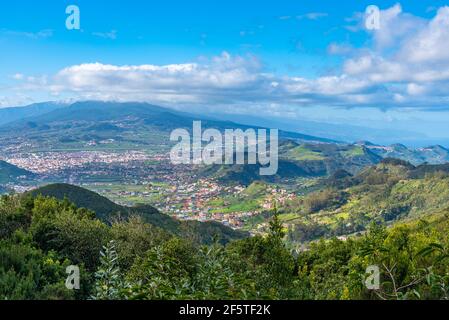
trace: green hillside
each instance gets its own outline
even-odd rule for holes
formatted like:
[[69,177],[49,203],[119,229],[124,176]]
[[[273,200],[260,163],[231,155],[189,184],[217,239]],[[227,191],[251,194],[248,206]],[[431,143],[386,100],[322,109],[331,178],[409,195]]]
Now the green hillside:
[[263,167],[259,164],[249,165],[214,165],[200,168],[198,172],[199,176],[214,178],[224,184],[234,184],[249,185],[254,182],[260,180],[271,183],[280,182],[294,182],[296,178],[305,177],[312,177],[326,174],[323,168],[319,166],[314,166],[310,164],[303,164],[291,161],[283,160],[279,160],[278,165],[278,170],[275,175],[265,176],[260,176],[260,169]]
[[20,120],[29,117],[42,115],[63,107],[68,106],[64,103],[48,102],[38,103],[22,107],[0,108],[0,125],[2,125]]
[[[83,188],[67,184],[51,184],[32,191],[31,194],[35,196],[41,195],[47,197],[54,197],[60,200],[62,200],[66,198],[78,206],[94,211],[99,219],[106,220],[119,213],[125,215],[129,215],[130,209],[114,203],[106,198],[96,193]],[[149,206],[149,214],[158,214],[157,210]]]
[[13,182],[15,182],[21,178],[28,179],[32,179],[35,175],[32,173],[24,169],[22,169],[16,166],[11,164],[4,161],[0,161],[0,184],[5,184]]
[[[312,240],[325,235],[330,236],[334,235],[341,236],[364,231],[373,220],[383,224],[390,224],[400,221],[419,219],[424,217],[449,208],[449,171],[447,166],[429,165],[423,165],[416,167],[404,161],[388,159],[375,166],[366,169],[356,176],[344,175],[325,180],[325,186],[322,190],[310,194],[303,198],[294,210],[297,218],[289,222],[291,230],[290,235],[293,241],[303,241]],[[288,207],[285,212],[292,211]]]
[[238,183],[247,186],[256,181],[260,180],[271,183],[284,183],[295,184],[298,178],[310,178],[330,176],[336,172],[343,170],[355,174],[367,167],[378,163],[383,159],[362,146],[352,145],[326,144],[325,143],[315,144],[306,143],[302,144],[292,141],[285,140],[280,143],[279,152],[278,170],[275,176],[260,176],[260,170],[261,166],[259,164],[251,165],[215,165],[204,167],[199,170],[199,175],[205,177],[212,177],[217,179],[224,184]]
[[[247,238],[226,244],[200,245],[193,234],[189,237],[179,238],[136,217],[107,224],[95,218],[93,212],[75,206],[68,201],[61,201],[51,198],[15,195],[0,197],[0,297],[5,300],[236,300],[429,300],[448,299],[448,287],[449,210],[442,210],[418,220],[395,224],[390,229],[372,223],[365,234],[341,240],[335,238],[314,242],[294,252],[289,244],[285,244],[284,231],[277,212],[273,210],[267,235]],[[80,290],[66,289],[66,267],[75,265],[81,269]],[[378,266],[382,281],[377,291],[369,290],[364,283],[368,266]]]
[[312,150],[303,145],[300,146],[296,147],[294,147],[286,152],[286,156],[287,158],[298,161],[317,161],[326,159],[326,156],[321,153],[323,152]]
[[85,208],[91,210],[96,213],[97,218],[105,222],[110,223],[118,218],[128,218],[134,216],[139,216],[145,221],[155,226],[177,235],[185,237],[196,237],[200,242],[211,243],[215,237],[221,242],[225,243],[231,240],[244,238],[248,235],[243,232],[236,231],[221,224],[210,222],[202,223],[193,221],[181,222],[161,213],[153,207],[148,205],[141,205],[133,207],[127,207],[121,206],[96,193],[80,187],[66,184],[52,184],[32,191],[30,194],[35,197],[40,195],[46,197],[53,197],[60,200],[66,199],[73,203],[80,208]]

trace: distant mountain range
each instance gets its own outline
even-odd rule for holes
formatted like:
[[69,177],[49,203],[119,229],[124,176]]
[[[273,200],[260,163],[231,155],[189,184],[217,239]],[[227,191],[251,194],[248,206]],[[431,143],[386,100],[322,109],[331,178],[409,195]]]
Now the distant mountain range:
[[360,140],[365,140],[374,141],[379,144],[391,144],[400,141],[415,144],[426,145],[427,136],[421,133],[412,131],[413,129],[408,130],[398,129],[382,129],[352,124],[331,123],[316,121],[293,118],[293,119],[272,117],[265,117],[262,115],[245,115],[216,113],[210,115],[211,119],[220,119],[248,125],[255,125],[267,127],[282,128],[287,131],[296,132],[309,135],[323,137],[339,141],[343,141],[349,143]]
[[[349,143],[363,139],[363,140],[374,141],[378,144],[391,144],[401,141],[415,145],[428,145],[430,140],[426,135],[410,130],[368,128],[360,125],[330,123],[298,119],[282,119],[273,117],[265,118],[262,116],[231,114],[226,114],[216,110],[212,113],[200,115],[196,114],[177,111],[173,109],[159,107],[161,111],[177,115],[183,117],[222,122],[231,122],[249,126],[254,126],[272,128],[281,128],[287,132],[292,132],[312,137],[320,137],[325,140],[342,141]],[[63,102],[44,102],[22,107],[16,107],[0,109],[0,126],[5,124],[10,123],[27,118],[38,117],[59,109],[63,109],[71,106],[75,103]],[[434,139],[434,144],[449,144],[449,139]],[[102,104],[102,102],[91,102],[94,104]]]
[[408,149],[405,145],[399,144],[395,144],[388,146],[382,146],[373,144],[369,142],[363,141],[355,144],[363,146],[372,152],[384,158],[395,158],[407,161],[415,165],[426,163],[431,164],[441,164],[449,162],[449,150],[439,145],[431,146],[423,148],[413,149]]
[[[209,120],[153,105],[142,103],[121,103],[88,101],[75,103],[68,106],[61,106],[55,109],[55,105],[41,106],[39,114],[20,118],[12,117],[10,121],[0,126],[0,145],[13,148],[22,143],[34,150],[77,149],[81,149],[90,143],[100,145],[102,141],[109,141],[108,146],[103,146],[111,149],[116,148],[128,149],[145,148],[152,148],[170,145],[169,137],[172,130],[179,128],[191,129],[194,120],[202,120],[203,128],[230,129],[240,129],[245,130],[252,127],[227,121]],[[330,143],[335,141],[329,139],[282,131],[280,133],[281,138],[318,143]],[[27,109],[35,110],[37,106],[33,105],[22,109],[24,116]]]
[[280,144],[279,155],[280,159],[278,173],[274,176],[259,176],[259,165],[218,165],[205,167],[200,170],[200,176],[212,176],[225,183],[237,182],[244,185],[248,185],[255,181],[262,180],[268,182],[284,182],[301,177],[320,177],[331,176],[342,171],[355,175],[364,169],[380,163],[384,159],[392,158],[406,161],[414,165],[430,164],[437,165],[449,163],[449,151],[441,146],[433,146],[414,150],[398,144],[390,146],[381,146],[366,142],[360,142],[353,144],[337,144],[327,143],[313,144],[290,141]]
[[[191,129],[193,120],[202,120],[203,128],[232,129],[240,129],[245,130],[254,126],[184,113],[169,109],[144,103],[129,103],[86,101],[69,104],[59,103],[43,103],[21,108],[0,109],[1,120],[0,127],[0,154],[11,152],[84,150],[147,150],[153,152],[167,152],[172,144],[169,140],[170,131],[179,128]],[[400,144],[385,146],[363,141],[352,144],[315,136],[287,131],[287,127],[281,127],[280,160],[278,176],[267,178],[275,181],[289,178],[330,175],[340,170],[344,170],[354,174],[367,166],[379,163],[383,158],[395,158],[405,160],[415,165],[426,163],[433,164],[441,164],[449,162],[449,150],[439,145],[416,149],[412,149]],[[202,170],[202,174],[214,176],[224,181],[233,180],[249,183],[257,179],[258,166],[248,166],[244,168],[237,166],[213,166]],[[8,169],[1,169],[3,180],[9,181],[15,176],[8,173]],[[264,126],[254,128],[271,127],[268,122]],[[18,171],[16,176],[22,175]]]
[[67,103],[49,102],[39,103],[23,107],[1,108],[0,111],[0,125],[2,125],[26,118],[31,117],[42,115],[61,108],[69,106]]

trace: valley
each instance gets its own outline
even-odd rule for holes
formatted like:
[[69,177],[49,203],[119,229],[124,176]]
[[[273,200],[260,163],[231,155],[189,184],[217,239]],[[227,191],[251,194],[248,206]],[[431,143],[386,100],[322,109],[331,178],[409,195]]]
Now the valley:
[[[33,301],[33,311],[42,305],[44,317],[55,313],[46,300],[99,306],[103,317],[108,312],[129,314],[139,308],[171,318],[219,318],[225,316],[248,318],[257,309],[272,319],[285,319],[309,306],[313,315],[330,310],[349,316],[348,303],[322,303],[327,300],[449,300],[449,53],[449,5],[439,1],[347,1],[335,5],[335,1],[78,1],[15,1],[4,2],[0,11],[0,293],[0,305],[21,312],[15,301]],[[399,315],[415,311],[409,304],[397,303]],[[391,312],[375,307],[382,317]],[[75,310],[86,315],[86,307]]]
[[[415,215],[427,208],[418,209],[411,204],[401,204],[396,197],[384,201],[391,205],[382,207],[380,199],[372,199],[377,193],[375,184],[366,191],[355,182],[372,170],[378,170],[385,158],[398,158],[418,166],[425,163],[436,165],[449,162],[449,151],[440,146],[412,150],[402,145],[382,146],[367,142],[345,143],[281,131],[279,150],[279,170],[275,176],[259,176],[259,164],[231,165],[175,165],[170,162],[169,151],[173,144],[169,138],[170,130],[178,125],[189,130],[193,116],[170,111],[160,107],[143,104],[127,104],[84,102],[71,105],[50,105],[47,114],[40,105],[38,114],[21,120],[15,116],[0,128],[1,157],[4,161],[1,184],[3,194],[12,191],[20,193],[53,183],[73,184],[95,192],[120,205],[129,206],[150,205],[179,221],[217,222],[233,229],[246,231],[253,235],[266,233],[274,204],[279,207],[281,220],[288,233],[289,241],[296,244],[331,236],[345,236],[363,231],[370,221],[382,218],[386,223]],[[233,126],[244,130],[249,127],[217,120],[203,120],[208,128],[229,128]],[[432,183],[426,180],[419,182],[408,181],[402,176],[405,186],[401,188],[397,184],[395,191],[406,189],[407,184]],[[317,208],[312,205],[314,201],[325,203]],[[391,190],[380,183],[379,190]],[[15,133],[16,142],[12,143],[11,132]],[[376,207],[369,207],[368,203],[376,203]],[[430,209],[442,209],[436,205]]]
[[[439,241],[446,241],[449,204],[449,151],[440,145],[413,150],[401,145],[383,146],[364,141],[352,143],[280,131],[278,172],[271,176],[260,176],[261,164],[174,164],[170,157],[170,131],[175,128],[190,129],[194,117],[151,105],[84,102],[68,105],[52,105],[46,114],[42,105],[33,117],[18,119],[15,111],[13,121],[0,125],[0,227],[0,235],[11,240],[1,249],[8,257],[35,247],[15,242],[30,238],[44,261],[56,261],[59,272],[65,277],[59,259],[67,259],[86,268],[90,274],[103,263],[107,252],[119,252],[112,260],[122,268],[117,274],[134,284],[137,291],[122,288],[115,298],[147,297],[167,299],[184,297],[199,299],[218,278],[227,289],[230,276],[241,292],[215,290],[206,297],[297,299],[373,298],[359,279],[369,264],[387,263],[398,254],[409,255],[402,264],[428,266],[429,260],[420,256],[422,250],[433,256]],[[226,129],[235,128],[245,130],[250,127],[224,121],[201,119],[206,128]],[[414,285],[428,297],[440,297],[441,293],[430,292],[431,285]],[[148,288],[141,280],[150,278],[157,284]],[[179,278],[169,270],[182,274],[188,270],[189,278]],[[409,272],[413,279],[424,276],[422,271]],[[65,296],[75,298],[70,292],[60,291]],[[35,297],[33,291],[27,291],[26,296]],[[87,278],[85,286],[93,282]],[[413,247],[404,249],[404,243]]]

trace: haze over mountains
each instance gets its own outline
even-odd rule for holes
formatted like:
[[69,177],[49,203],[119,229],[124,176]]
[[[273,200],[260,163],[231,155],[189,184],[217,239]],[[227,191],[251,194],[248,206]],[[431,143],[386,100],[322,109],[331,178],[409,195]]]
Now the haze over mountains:
[[29,117],[38,116],[69,105],[66,103],[60,102],[46,102],[42,103],[38,103],[27,106],[21,107],[0,108],[0,125],[1,125],[19,120]]
[[[204,127],[212,127],[220,129],[230,128],[235,129],[239,128],[244,130],[255,126],[266,127],[278,127],[282,129],[280,137],[302,143],[318,144],[328,143],[353,145],[354,141],[349,140],[351,135],[334,134],[343,127],[300,121],[295,126],[290,122],[280,122],[274,119],[272,123],[266,119],[234,116],[213,117],[188,114],[157,106],[141,103],[126,103],[91,101],[71,103],[56,103],[52,102],[36,104],[25,107],[0,109],[0,142],[4,147],[17,147],[20,143],[29,144],[30,150],[49,149],[81,149],[90,143],[96,143],[97,147],[120,148],[135,148],[144,147],[156,149],[160,147],[167,147],[169,132],[177,128],[191,128],[193,120],[202,120]],[[449,151],[443,147],[438,145],[415,149],[409,148],[401,144],[385,146],[366,141],[354,143],[354,147],[361,146],[382,158],[391,157],[407,160],[416,165],[427,162],[433,164],[439,164],[449,161]],[[346,128],[347,132],[353,131],[352,136],[357,135],[363,128],[355,126]],[[398,135],[398,140],[405,133],[401,131]],[[336,154],[326,154],[327,159]],[[338,137],[348,139],[331,139]],[[378,136],[380,131],[373,134]],[[302,130],[308,134],[303,134]]]
[[430,144],[449,144],[447,139],[440,139],[434,140],[427,138],[425,134],[413,131],[413,129],[406,130],[402,129],[383,129],[372,127],[367,127],[360,125],[355,122],[351,124],[347,124],[317,121],[294,118],[295,119],[277,118],[268,118],[261,115],[256,116],[252,115],[230,114],[215,114],[210,117],[217,119],[227,120],[249,125],[270,126],[282,128],[287,131],[298,132],[305,134],[316,136],[325,137],[339,141],[352,142],[360,140],[366,140],[385,145],[401,142],[411,147],[426,146]]
[[[21,143],[27,145],[31,150],[44,149],[51,150],[58,149],[81,149],[89,143],[101,144],[100,141],[108,141],[108,148],[129,148],[150,147],[154,149],[170,145],[169,137],[172,130],[179,128],[191,129],[194,120],[203,120],[204,127],[221,129],[241,129],[245,130],[251,127],[226,121],[211,120],[189,115],[160,107],[142,103],[121,103],[88,101],[75,103],[68,105],[61,105],[55,109],[53,104],[38,109],[33,116],[18,118],[17,116],[11,117],[9,122],[3,124],[0,128],[0,143],[5,146],[15,148]],[[319,142],[333,142],[333,140],[288,132],[280,131],[281,138],[288,138],[300,141]],[[2,111],[7,120],[8,111],[0,110],[0,116]],[[31,110],[36,110],[36,106],[30,106]]]

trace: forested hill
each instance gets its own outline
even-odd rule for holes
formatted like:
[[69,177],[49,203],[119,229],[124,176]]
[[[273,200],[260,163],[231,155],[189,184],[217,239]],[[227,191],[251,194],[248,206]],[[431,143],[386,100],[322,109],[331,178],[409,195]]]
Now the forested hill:
[[[115,215],[120,214],[127,216],[130,212],[130,208],[123,207],[96,193],[77,186],[66,184],[52,184],[37,189],[30,192],[34,196],[41,195],[47,197],[54,197],[61,200],[66,198],[78,206],[94,211],[99,219],[106,221]],[[148,207],[148,214],[159,214],[158,210],[152,207]]]
[[384,225],[391,225],[399,222],[419,220],[443,211],[449,209],[449,165],[426,165],[414,166],[404,160],[386,159],[377,165],[367,168],[358,174],[354,176],[344,171],[340,171],[324,181],[324,186],[318,191],[309,194],[298,202],[287,205],[285,209],[287,213],[296,212],[292,219],[288,220],[290,240],[296,242],[304,242],[316,240],[323,237],[342,236],[353,235],[366,230],[370,223],[374,222]]
[[170,233],[184,237],[191,237],[203,243],[211,243],[216,240],[223,243],[233,240],[248,237],[247,233],[234,230],[221,224],[213,222],[179,221],[174,219],[169,216],[159,212],[156,208],[148,205],[141,205],[133,207],[127,207],[119,205],[96,193],[83,188],[67,184],[52,184],[33,190],[30,194],[35,197],[40,195],[46,197],[53,197],[60,200],[66,199],[81,208],[85,208],[93,211],[100,220],[109,223],[117,219],[135,216],[139,216],[145,221]]
[[5,184],[17,181],[21,178],[24,178],[31,179],[35,176],[33,173],[18,167],[7,162],[3,161],[0,160],[0,184]]
[[[60,201],[52,198],[13,195],[0,197],[0,299],[5,300],[30,299],[70,300],[75,299],[122,300],[187,300],[236,300],[291,299],[295,300],[338,299],[449,299],[447,272],[448,268],[449,228],[447,210],[407,224],[398,224],[389,229],[373,223],[365,234],[345,240],[331,239],[312,243],[307,250],[292,253],[284,242],[284,232],[278,216],[274,210],[268,234],[222,244],[200,245],[191,238],[179,238],[136,217],[107,224],[95,218],[92,212],[78,208],[68,201]],[[364,283],[368,266],[378,266],[382,280],[378,291],[369,290]],[[70,290],[65,287],[67,266],[78,266],[80,270],[80,290]]]

